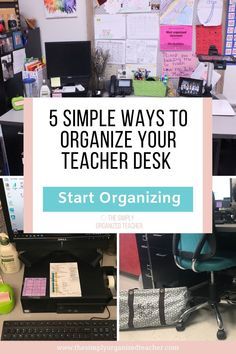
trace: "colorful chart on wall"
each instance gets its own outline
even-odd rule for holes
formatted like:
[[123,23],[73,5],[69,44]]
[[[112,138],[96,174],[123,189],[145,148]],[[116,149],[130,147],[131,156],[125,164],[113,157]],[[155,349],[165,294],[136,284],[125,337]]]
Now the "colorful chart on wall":
[[236,57],[236,4],[234,0],[229,0],[229,2],[227,12],[227,18],[226,31],[225,50],[225,54],[228,55],[232,55]]
[[198,5],[197,11],[199,20],[202,25],[207,26],[219,26],[222,22],[223,5],[223,1],[221,0],[216,0],[212,1],[206,0],[199,0]]
[[193,23],[193,16],[194,4],[195,0],[162,0],[160,6],[160,24],[167,25],[192,25]]
[[46,17],[47,18],[54,18],[73,17],[77,17],[77,0],[43,0]]

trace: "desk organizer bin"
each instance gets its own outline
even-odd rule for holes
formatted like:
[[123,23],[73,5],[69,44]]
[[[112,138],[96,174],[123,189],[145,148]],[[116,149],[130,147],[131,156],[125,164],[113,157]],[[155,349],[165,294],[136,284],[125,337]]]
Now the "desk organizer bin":
[[133,80],[134,95],[137,96],[156,97],[164,97],[166,96],[167,88],[162,82],[158,80],[154,81],[138,80]]
[[41,86],[43,85],[43,81],[46,76],[46,71],[45,66],[44,68],[40,68],[34,71],[23,71],[22,74],[23,80],[26,79],[30,78],[31,79],[35,79],[35,83],[36,89],[35,96],[33,97],[39,97],[40,93]]

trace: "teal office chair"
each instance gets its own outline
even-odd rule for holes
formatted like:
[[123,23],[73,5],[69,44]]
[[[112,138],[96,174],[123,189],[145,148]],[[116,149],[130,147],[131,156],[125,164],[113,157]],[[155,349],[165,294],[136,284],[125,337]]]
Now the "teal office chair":
[[218,304],[221,300],[221,297],[218,293],[217,285],[215,279],[215,272],[224,270],[236,267],[236,250],[222,251],[217,249],[217,244],[216,233],[213,224],[213,234],[184,234],[174,235],[173,242],[173,252],[176,265],[183,270],[187,269],[191,269],[195,272],[208,272],[210,276],[208,297],[207,295],[207,301],[194,306],[185,311],[180,318],[176,326],[177,331],[181,331],[185,329],[185,322],[190,314],[206,306],[210,306],[215,313],[216,319],[218,325],[217,338],[221,340],[226,339],[226,333],[224,329],[222,318],[218,308]]

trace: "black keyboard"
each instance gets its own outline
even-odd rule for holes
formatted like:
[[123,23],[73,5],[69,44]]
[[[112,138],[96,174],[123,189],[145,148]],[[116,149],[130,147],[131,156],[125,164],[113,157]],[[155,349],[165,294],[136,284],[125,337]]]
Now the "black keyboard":
[[68,341],[72,340],[77,341],[116,341],[116,320],[92,320],[72,321],[74,320],[66,321],[23,321],[4,321],[3,326],[1,340],[6,341],[61,341]]

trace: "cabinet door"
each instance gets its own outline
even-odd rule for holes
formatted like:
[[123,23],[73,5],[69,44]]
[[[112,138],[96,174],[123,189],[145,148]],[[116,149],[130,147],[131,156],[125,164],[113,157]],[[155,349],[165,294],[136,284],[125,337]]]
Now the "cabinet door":
[[136,239],[135,234],[120,234],[120,271],[126,273],[136,276],[139,276],[141,272],[140,270],[140,266],[137,247]]
[[3,124],[2,126],[2,130],[5,147],[8,163],[10,174],[11,175],[18,175],[22,176],[23,174],[23,160],[22,162],[23,154],[23,124],[17,124],[7,125]]

